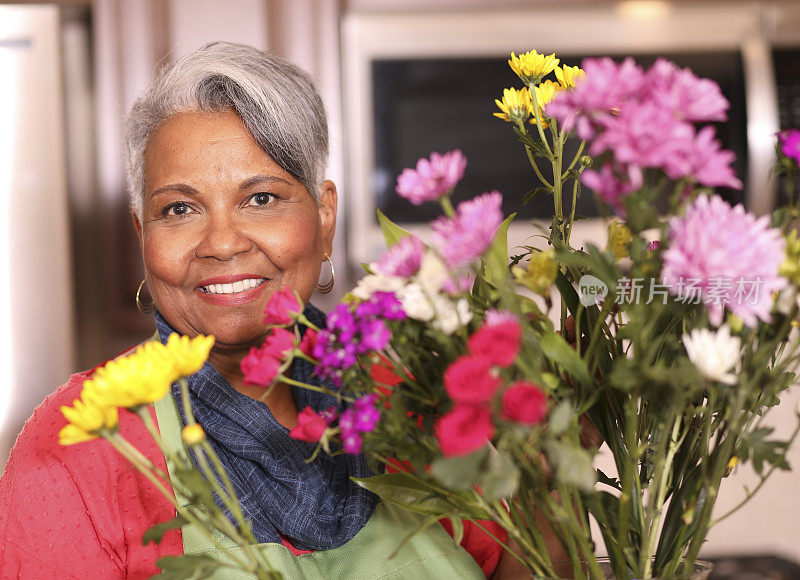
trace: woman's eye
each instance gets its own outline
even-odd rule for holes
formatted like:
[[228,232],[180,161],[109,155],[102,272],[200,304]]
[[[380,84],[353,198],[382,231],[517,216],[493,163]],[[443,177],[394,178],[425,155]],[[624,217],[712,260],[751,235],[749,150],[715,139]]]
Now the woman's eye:
[[182,216],[187,214],[191,211],[191,207],[187,203],[183,202],[177,202],[169,205],[165,207],[162,211],[162,215],[166,217],[169,216]]
[[248,202],[248,205],[262,206],[270,203],[274,200],[274,195],[267,193],[261,192],[255,194],[251,196]]

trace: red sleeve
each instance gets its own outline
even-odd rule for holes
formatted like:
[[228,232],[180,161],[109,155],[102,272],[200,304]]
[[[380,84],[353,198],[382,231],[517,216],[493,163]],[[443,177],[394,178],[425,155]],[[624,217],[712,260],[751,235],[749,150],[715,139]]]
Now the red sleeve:
[[[40,405],[26,424],[13,449],[0,482],[0,578],[146,578],[158,573],[155,562],[159,556],[182,553],[180,531],[170,531],[160,545],[142,546],[141,536],[151,525],[174,517],[174,510],[167,500],[105,441],[97,440],[64,447],[58,444],[58,432],[67,423],[59,410],[62,405],[72,405],[89,373],[78,374]],[[121,433],[156,464],[165,467],[163,457],[139,420],[127,412],[120,412]]]

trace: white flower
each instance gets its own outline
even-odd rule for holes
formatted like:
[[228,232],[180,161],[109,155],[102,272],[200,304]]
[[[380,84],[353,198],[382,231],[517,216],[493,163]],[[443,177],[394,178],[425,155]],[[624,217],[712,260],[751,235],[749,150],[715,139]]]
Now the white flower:
[[460,327],[469,323],[472,318],[472,314],[469,308],[469,304],[467,300],[462,297],[455,305],[452,300],[446,296],[442,295],[438,295],[435,300],[436,317],[433,323],[434,327],[449,335],[453,333]]
[[443,283],[448,279],[449,274],[445,265],[439,257],[434,253],[430,251],[426,251],[422,258],[419,271],[416,276],[416,279],[423,288],[431,295],[436,295],[441,291]]
[[365,300],[369,299],[373,293],[381,291],[384,292],[399,292],[404,286],[404,280],[398,277],[382,274],[375,274],[366,276],[359,281],[356,287],[352,290],[352,294],[358,298]]
[[689,336],[684,335],[683,342],[690,359],[703,376],[712,381],[717,381],[727,384],[734,384],[736,380],[735,376],[729,372],[736,364],[740,357],[741,342],[739,338],[730,335],[730,328],[726,325],[722,325],[717,332],[713,332],[707,329],[694,329]]
[[433,319],[435,312],[433,304],[420,284],[415,283],[411,283],[398,292],[397,296],[407,316],[413,319],[427,322]]

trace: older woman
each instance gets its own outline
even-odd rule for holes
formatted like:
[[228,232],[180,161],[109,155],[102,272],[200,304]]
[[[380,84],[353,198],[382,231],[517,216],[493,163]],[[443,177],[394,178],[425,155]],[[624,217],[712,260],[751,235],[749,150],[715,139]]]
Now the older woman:
[[[415,517],[379,503],[376,497],[353,484],[349,477],[370,475],[364,457],[325,456],[306,464],[312,445],[291,439],[287,431],[297,424],[297,409],[309,405],[321,411],[333,402],[321,394],[280,384],[261,401],[264,390],[244,382],[239,362],[266,335],[261,320],[267,300],[280,288],[291,287],[308,303],[325,261],[329,260],[336,222],[337,192],[333,182],[321,180],[327,157],[327,126],[322,103],[308,75],[290,63],[245,46],[219,43],[205,47],[170,66],[131,110],[128,126],[133,223],[138,233],[159,336],[163,341],[171,333],[213,335],[217,339],[207,364],[189,380],[193,410],[231,476],[258,541],[268,546],[268,556],[288,578],[477,577],[492,573],[500,558],[499,546],[468,526],[465,542],[474,559],[437,525],[414,536],[389,560],[399,541],[420,526]],[[151,525],[174,517],[172,506],[107,444],[96,442],[60,447],[56,435],[65,422],[58,409],[76,399],[91,371],[75,375],[37,409],[18,439],[0,484],[0,576],[4,578],[85,577],[112,578],[149,576],[157,572],[155,561],[159,556],[211,551],[189,527],[167,533],[160,544],[142,545],[141,536]],[[166,469],[163,456],[136,419],[122,412],[119,429],[155,464]],[[181,432],[183,410],[179,398],[157,406],[153,413],[166,440]],[[295,378],[314,383],[311,366],[298,360],[291,371]],[[325,317],[310,304],[305,315],[317,324]]]

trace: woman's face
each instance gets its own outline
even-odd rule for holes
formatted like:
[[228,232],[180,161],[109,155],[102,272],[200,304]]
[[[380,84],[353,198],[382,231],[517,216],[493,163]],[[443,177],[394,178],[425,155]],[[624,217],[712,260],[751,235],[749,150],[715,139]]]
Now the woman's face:
[[272,160],[255,141],[236,112],[176,114],[159,127],[148,144],[145,161],[145,187],[142,220],[133,218],[140,240],[148,284],[158,310],[177,331],[186,335],[211,334],[217,338],[217,347],[239,349],[257,343],[266,333],[262,323],[264,308],[273,293],[285,286],[295,289],[307,303],[317,282],[325,252],[330,254],[336,219],[337,194],[332,182],[324,182],[318,205],[304,186]]

